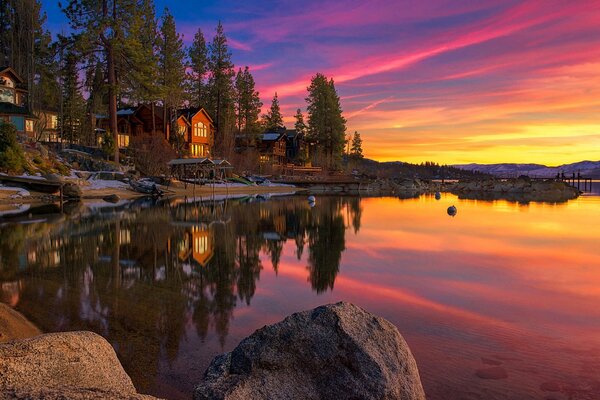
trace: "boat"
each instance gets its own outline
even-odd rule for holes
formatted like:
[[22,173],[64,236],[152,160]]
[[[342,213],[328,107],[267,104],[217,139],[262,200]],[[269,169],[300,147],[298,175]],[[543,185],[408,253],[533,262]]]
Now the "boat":
[[131,180],[129,183],[132,189],[137,192],[150,195],[159,197],[163,195],[164,191],[158,188],[155,182],[148,180],[140,179],[142,180]]

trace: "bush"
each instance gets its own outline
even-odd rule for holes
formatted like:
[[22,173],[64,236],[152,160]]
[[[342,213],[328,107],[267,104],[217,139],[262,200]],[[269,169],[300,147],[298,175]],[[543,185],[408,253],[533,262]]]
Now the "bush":
[[21,147],[17,140],[17,133],[15,127],[11,124],[0,121],[0,170],[8,172],[21,173],[26,166],[26,161]]

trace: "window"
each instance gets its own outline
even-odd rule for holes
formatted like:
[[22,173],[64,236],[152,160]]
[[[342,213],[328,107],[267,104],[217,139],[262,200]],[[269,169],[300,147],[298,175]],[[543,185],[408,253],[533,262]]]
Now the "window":
[[24,117],[20,116],[11,116],[10,119],[11,123],[16,127],[17,131],[24,131],[25,129],[25,124]]
[[194,130],[193,132],[195,137],[207,137],[207,128],[205,124],[201,122],[196,122],[198,123],[194,124]]
[[15,96],[14,91],[10,89],[0,88],[0,102],[15,103]]
[[58,117],[55,115],[50,115],[49,118],[49,129],[57,129],[58,127]]
[[129,135],[118,134],[118,145],[120,148],[124,148],[129,146]]
[[26,120],[26,132],[33,132],[34,126],[33,121],[31,120]]
[[197,157],[202,157],[206,156],[208,152],[205,145],[199,144],[191,144],[190,151],[192,156]]

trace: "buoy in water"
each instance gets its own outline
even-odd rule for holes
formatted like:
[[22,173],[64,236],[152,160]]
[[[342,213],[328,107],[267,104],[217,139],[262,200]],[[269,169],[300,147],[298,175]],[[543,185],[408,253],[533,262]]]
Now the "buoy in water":
[[441,198],[441,194],[440,192],[436,192],[435,194],[435,198],[436,200],[440,200]]
[[316,201],[316,200],[315,196],[311,195],[310,197],[309,195],[307,199],[309,203],[315,203]]
[[448,207],[447,211],[448,215],[454,217],[457,213],[457,209],[454,205],[449,207]]

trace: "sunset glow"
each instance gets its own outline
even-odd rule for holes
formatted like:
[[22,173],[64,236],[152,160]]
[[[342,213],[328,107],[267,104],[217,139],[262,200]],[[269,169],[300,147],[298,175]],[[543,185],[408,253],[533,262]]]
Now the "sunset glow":
[[[180,2],[161,0],[156,2],[159,13],[167,5],[176,18],[179,29],[188,45],[199,26],[210,39],[219,18],[223,22],[235,62],[239,66],[249,65],[254,74],[264,103],[268,104],[275,91],[279,96],[286,122],[291,128],[296,107],[305,107],[306,88],[312,75],[321,72],[335,79],[347,120],[349,133],[358,130],[364,139],[365,155],[373,159],[418,162],[429,160],[444,163],[538,162],[553,165],[587,159],[598,160],[600,144],[600,3],[593,1],[515,1],[461,2],[442,0],[428,2],[368,1],[308,1],[300,3],[270,1]],[[56,32],[65,27],[64,18],[54,4],[48,3],[49,27]]]

